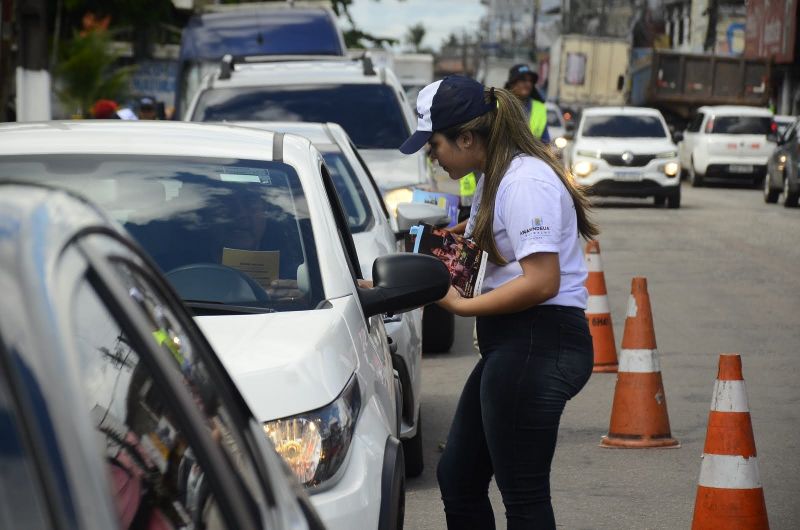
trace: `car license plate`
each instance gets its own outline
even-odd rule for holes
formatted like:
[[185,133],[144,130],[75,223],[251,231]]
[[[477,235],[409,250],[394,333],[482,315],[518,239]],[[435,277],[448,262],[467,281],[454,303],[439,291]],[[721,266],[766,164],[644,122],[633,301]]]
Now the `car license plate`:
[[615,180],[630,182],[641,181],[642,179],[642,174],[638,172],[614,172],[614,176]]
[[753,171],[753,166],[751,165],[730,165],[729,168],[730,172],[735,173],[752,173]]

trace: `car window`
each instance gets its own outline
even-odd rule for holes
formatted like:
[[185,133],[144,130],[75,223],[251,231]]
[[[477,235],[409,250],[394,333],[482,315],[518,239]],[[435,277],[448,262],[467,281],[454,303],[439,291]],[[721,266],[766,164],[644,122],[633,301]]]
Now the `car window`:
[[587,137],[644,138],[667,138],[667,132],[660,120],[654,116],[615,115],[601,116],[590,116],[585,116],[581,136]]
[[[48,528],[50,524],[47,519],[47,504],[43,497],[35,472],[36,467],[31,454],[27,449],[18,415],[9,393],[9,383],[0,369],[0,528]],[[4,354],[0,346],[0,355]]]
[[312,310],[324,297],[307,204],[298,176],[292,167],[284,163],[246,160],[114,155],[37,155],[22,157],[0,157],[0,177],[42,182],[70,189],[87,197],[107,211],[127,229],[156,262],[184,300],[194,304],[195,311],[273,311]]
[[690,122],[686,130],[688,132],[699,132],[702,123],[704,118],[704,113],[697,113],[694,117]]
[[374,191],[386,219],[388,220],[390,217],[388,210],[383,199],[383,196],[376,182],[367,165],[361,156],[356,146],[350,143],[349,146],[358,161],[361,168],[366,174],[371,186]]
[[352,167],[343,153],[336,151],[327,151],[322,154],[348,218],[348,224],[352,233],[358,233],[366,231],[372,226],[374,218],[365,193]]
[[[112,496],[121,528],[137,528],[143,521],[161,528],[198,528],[221,529],[228,528],[213,490],[213,477],[207,475],[198,458],[202,454],[191,442],[181,427],[182,408],[170,401],[152,370],[152,364],[143,362],[129,335],[110,313],[89,281],[84,279],[77,286],[71,305],[72,326],[79,367],[84,385],[86,405],[101,441]],[[213,391],[210,381],[204,381],[191,371],[196,368],[191,353],[180,331],[167,322],[167,314],[161,314],[159,322],[153,322],[152,340],[181,363],[187,386],[198,385],[192,392],[198,406],[204,409],[208,431],[223,448],[229,435],[224,420],[209,404]],[[142,292],[130,292],[131,297],[146,299]]]
[[277,121],[334,122],[342,126],[358,148],[381,149],[397,149],[405,141],[409,133],[401,103],[390,86],[379,84],[336,84],[332,85],[286,85],[266,87],[223,88],[208,90],[202,93],[192,118],[195,121]]
[[747,134],[766,135],[771,133],[772,119],[768,117],[746,116],[717,116],[713,118],[711,134]]

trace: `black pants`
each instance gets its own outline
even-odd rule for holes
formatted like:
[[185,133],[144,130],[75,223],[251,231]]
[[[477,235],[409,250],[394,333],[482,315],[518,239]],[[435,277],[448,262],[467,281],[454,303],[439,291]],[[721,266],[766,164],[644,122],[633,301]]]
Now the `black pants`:
[[503,497],[509,530],[528,529],[555,529],[555,523],[550,497],[550,468],[555,449],[560,418],[566,402],[580,391],[591,375],[593,363],[592,343],[583,309],[559,306],[538,306],[519,313],[477,318],[477,332],[482,358],[469,376],[458,404],[445,449],[438,466],[437,475],[445,509],[448,529],[495,529],[494,516],[488,496],[488,487],[493,474]]

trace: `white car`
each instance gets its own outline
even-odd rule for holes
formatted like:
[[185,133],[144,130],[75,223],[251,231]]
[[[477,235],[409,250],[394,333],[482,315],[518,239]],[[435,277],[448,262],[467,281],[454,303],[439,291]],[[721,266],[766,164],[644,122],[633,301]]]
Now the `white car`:
[[382,314],[409,310],[445,295],[450,275],[438,259],[415,255],[395,255],[378,258],[373,267],[374,288],[359,288],[360,266],[345,215],[320,152],[305,138],[232,126],[177,123],[98,121],[0,125],[0,178],[32,181],[64,187],[87,196],[120,222],[149,254],[190,309],[272,443],[307,490],[322,520],[331,529],[402,527],[405,471],[402,446],[398,439],[402,412],[399,380],[392,364]]
[[683,133],[683,138],[679,145],[680,163],[692,186],[702,186],[707,178],[725,178],[748,179],[757,185],[766,175],[768,158],[776,147],[777,129],[772,113],[768,109],[744,106],[704,106],[699,108]]
[[[397,248],[395,232],[391,228],[389,215],[372,176],[346,132],[338,125],[333,123],[275,122],[241,122],[241,125],[277,132],[296,134],[307,138],[322,154],[345,211],[358,255],[362,274],[365,279],[371,279],[373,262],[379,257],[395,253]],[[392,345],[394,366],[400,377],[403,400],[400,438],[404,445],[406,476],[416,477],[423,471],[422,438],[422,428],[420,423],[422,350],[422,309],[415,310],[384,318],[384,324]],[[439,215],[446,218],[447,212],[440,208]]]
[[583,110],[573,141],[567,151],[566,161],[578,183],[589,188],[590,192],[598,196],[653,197],[656,205],[663,205],[666,201],[668,208],[679,208],[681,199],[678,154],[664,118],[658,110],[638,107],[594,107]]
[[566,124],[561,109],[554,102],[546,102],[547,120],[547,129],[552,143],[560,152],[567,146],[568,142],[566,138],[567,133]]
[[432,169],[422,151],[412,156],[401,154],[397,149],[416,128],[416,118],[406,98],[402,85],[391,70],[382,66],[374,67],[370,59],[316,60],[277,61],[268,57],[252,58],[236,63],[229,56],[222,62],[218,74],[207,76],[185,115],[188,121],[292,121],[337,123],[343,127],[360,151],[383,194],[389,211],[394,215],[397,204],[411,201],[413,188],[436,190]]

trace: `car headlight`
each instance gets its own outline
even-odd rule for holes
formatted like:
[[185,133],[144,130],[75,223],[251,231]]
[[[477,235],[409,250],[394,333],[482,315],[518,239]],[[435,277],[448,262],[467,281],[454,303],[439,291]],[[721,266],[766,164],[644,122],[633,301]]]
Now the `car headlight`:
[[589,157],[590,158],[599,158],[602,156],[601,155],[600,151],[595,151],[577,150],[576,153],[577,156]]
[[671,177],[677,175],[680,170],[680,165],[676,162],[669,162],[664,165],[664,172],[666,175]]
[[656,158],[662,159],[669,158],[676,158],[678,155],[678,153],[674,151],[667,151],[669,152],[664,152],[657,154],[656,153]]
[[573,173],[580,177],[584,177],[589,175],[594,169],[593,164],[587,161],[580,161],[573,165]]
[[564,137],[559,137],[555,139],[554,144],[558,149],[562,149],[563,150],[566,146],[568,142]]
[[396,216],[396,212],[398,204],[412,202],[413,192],[410,188],[399,188],[387,192],[384,198],[385,203],[392,216]]
[[263,427],[266,434],[278,452],[301,483],[307,487],[314,487],[334,476],[344,462],[351,442],[361,405],[361,397],[357,377],[353,375],[340,396],[330,404],[317,410],[278,420],[266,422]]

